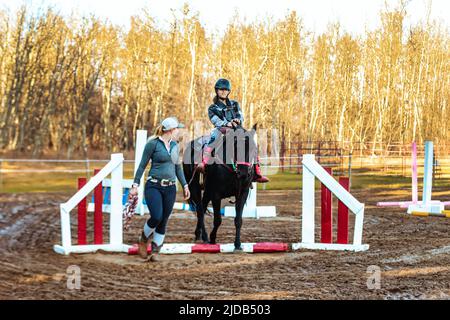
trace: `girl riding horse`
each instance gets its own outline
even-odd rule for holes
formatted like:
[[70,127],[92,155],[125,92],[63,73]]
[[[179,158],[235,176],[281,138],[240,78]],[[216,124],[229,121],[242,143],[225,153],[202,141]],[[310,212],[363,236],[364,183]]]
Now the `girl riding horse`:
[[[211,153],[214,148],[214,143],[221,133],[221,128],[235,128],[238,126],[242,126],[243,122],[243,116],[237,101],[231,100],[228,97],[231,91],[231,85],[229,80],[220,78],[216,83],[214,88],[216,93],[213,103],[208,109],[208,115],[215,128],[213,130],[209,141],[203,151],[203,158],[197,169],[204,173],[206,165],[207,165],[211,158]],[[258,156],[254,165],[255,175],[254,182],[265,183],[269,181],[269,179],[261,174],[259,159]]]

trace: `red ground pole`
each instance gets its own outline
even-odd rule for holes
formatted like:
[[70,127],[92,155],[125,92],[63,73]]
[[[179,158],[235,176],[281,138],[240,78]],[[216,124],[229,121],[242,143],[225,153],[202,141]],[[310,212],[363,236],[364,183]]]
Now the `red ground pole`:
[[253,247],[253,252],[256,253],[263,253],[282,252],[287,252],[289,249],[289,245],[286,243],[274,243],[267,242],[263,243],[256,243]]
[[[348,244],[348,221],[349,217],[348,213],[348,209],[345,205],[345,204],[340,201],[338,201],[338,208],[337,231],[337,243],[340,244]],[[339,182],[348,192],[349,190],[349,178],[345,177],[341,177],[339,178]]]
[[[101,182],[95,187],[94,192],[94,200],[95,204],[94,215],[94,244],[103,244],[103,214],[102,209],[103,201],[102,182]],[[98,173],[101,169],[95,169],[94,171],[94,175]]]
[[[77,233],[78,237],[78,245],[83,245],[87,244],[86,227],[87,229],[87,203],[86,198],[85,198],[80,201],[80,202],[77,207],[78,227]],[[78,178],[78,190],[79,190],[87,183],[87,179],[85,178]]]
[[[139,253],[138,244],[134,244],[133,246],[128,249],[128,254],[131,255],[137,255]],[[152,250],[151,249],[151,244],[149,244],[147,248],[147,253],[149,253],[150,254]]]
[[195,244],[192,248],[192,253],[220,253],[220,244]]
[[[328,190],[326,186],[322,184],[321,187],[321,243],[332,243],[332,194],[330,190]],[[323,168],[330,174],[332,174],[332,168]]]

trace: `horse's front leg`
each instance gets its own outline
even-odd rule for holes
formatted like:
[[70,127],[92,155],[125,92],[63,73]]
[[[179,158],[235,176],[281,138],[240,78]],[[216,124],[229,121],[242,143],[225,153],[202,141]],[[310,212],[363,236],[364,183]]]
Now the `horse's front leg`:
[[240,233],[242,225],[242,220],[243,208],[247,199],[249,191],[248,190],[244,192],[243,192],[238,199],[236,199],[235,209],[235,213],[236,213],[234,221],[235,227],[235,240],[234,244],[235,248],[235,252],[237,252],[242,251]]
[[221,208],[221,201],[220,199],[216,199],[212,201],[212,203],[214,212],[214,216],[213,229],[210,235],[210,241],[211,245],[216,243],[217,232],[222,222],[222,218],[220,210]]

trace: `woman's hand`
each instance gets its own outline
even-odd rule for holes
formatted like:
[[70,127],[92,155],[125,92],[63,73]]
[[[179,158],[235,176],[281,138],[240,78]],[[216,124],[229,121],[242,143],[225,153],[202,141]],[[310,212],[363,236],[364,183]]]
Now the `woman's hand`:
[[188,200],[190,198],[190,194],[189,187],[188,185],[185,185],[184,190],[184,200]]
[[138,188],[136,187],[131,187],[129,193],[132,195],[137,195],[138,193]]

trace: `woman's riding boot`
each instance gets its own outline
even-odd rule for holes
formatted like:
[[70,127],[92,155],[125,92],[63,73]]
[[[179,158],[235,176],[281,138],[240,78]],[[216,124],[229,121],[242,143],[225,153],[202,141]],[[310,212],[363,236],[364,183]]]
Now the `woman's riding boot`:
[[147,250],[149,242],[149,238],[146,237],[144,232],[143,231],[140,237],[139,238],[138,242],[138,246],[139,256],[140,254],[141,258],[146,259],[148,256],[148,252]]
[[159,257],[158,257],[160,250],[162,246],[163,245],[159,246],[154,242],[152,242],[151,245],[151,254],[150,261],[155,262],[160,261]]

